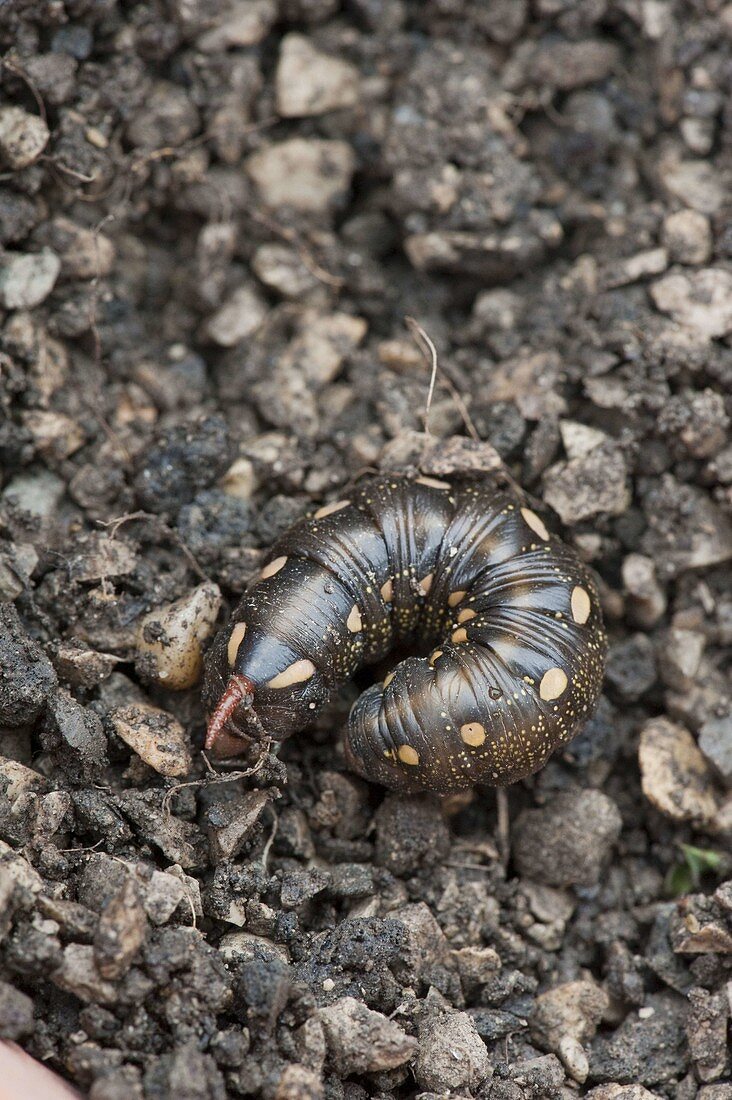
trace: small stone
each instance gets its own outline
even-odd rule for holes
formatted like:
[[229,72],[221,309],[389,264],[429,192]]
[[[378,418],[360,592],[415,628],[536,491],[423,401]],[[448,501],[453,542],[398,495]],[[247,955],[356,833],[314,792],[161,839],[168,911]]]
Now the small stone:
[[206,582],[175,602],[149,613],[141,621],[137,630],[138,672],[164,687],[174,690],[183,690],[194,686],[200,678],[203,665],[202,646],[212,634],[221,605],[221,593],[217,585],[211,582]]
[[423,866],[434,864],[445,856],[450,846],[450,835],[436,802],[424,797],[408,797],[390,794],[384,800],[375,815],[376,835],[376,862],[396,875],[408,874]]
[[27,309],[37,306],[47,298],[56,283],[61,267],[61,263],[58,256],[48,248],[43,248],[39,253],[7,253],[0,271],[0,305],[7,309]]
[[275,373],[282,376],[296,374],[302,377],[311,387],[320,388],[335,380],[340,372],[344,360],[364,338],[368,326],[364,319],[339,312],[324,314],[314,311],[307,311],[300,320],[299,333],[290,343],[276,364]]
[[667,473],[658,481],[654,481],[651,488],[643,497],[643,508],[649,525],[640,542],[643,552],[656,561],[660,575],[664,578],[673,577],[689,569],[699,569],[724,562],[732,558],[732,523],[726,513],[716,506],[707,493],[693,485],[679,481]]
[[662,239],[672,261],[686,265],[705,264],[712,256],[712,235],[709,219],[703,214],[691,209],[685,209],[669,214],[664,220],[662,228]]
[[589,980],[577,980],[556,985],[537,997],[530,1018],[530,1027],[533,1040],[541,1047],[561,1055],[561,1044],[567,1037],[583,1045],[593,1038],[601,1021],[609,1006],[609,999],[601,987]]
[[82,226],[64,216],[57,216],[38,233],[39,239],[45,244],[49,245],[59,257],[61,262],[61,275],[71,279],[81,279],[102,278],[110,274],[115,258],[115,246],[109,238],[99,231]]
[[351,997],[344,997],[332,1005],[318,1010],[318,1017],[323,1027],[328,1051],[328,1058],[335,1072],[343,1077],[368,1072],[380,1072],[398,1068],[413,1058],[417,1048],[417,1040],[405,1034],[398,1024]]
[[200,883],[198,879],[192,875],[188,875],[178,863],[167,868],[165,874],[170,877],[177,880],[182,886],[186,911],[190,913],[195,920],[202,920],[203,912]]
[[119,660],[115,655],[96,651],[81,642],[70,640],[60,640],[53,649],[52,658],[54,666],[61,680],[74,687],[81,687],[87,689],[97,686],[111,674]]
[[76,76],[78,68],[76,59],[69,52],[53,50],[52,51],[24,57],[23,66],[25,73],[46,103],[56,107],[66,102],[76,88]]
[[420,271],[457,275],[461,273],[485,281],[506,281],[543,260],[549,245],[559,244],[562,238],[561,225],[550,215],[551,224],[546,227],[546,232],[540,234],[527,224],[517,223],[502,231],[478,233],[459,230],[410,234],[404,241],[404,250],[413,266]]
[[376,893],[373,870],[370,866],[358,863],[340,863],[331,865],[330,870],[331,881],[328,887],[329,896],[336,899],[361,898],[370,897]]
[[158,80],[143,98],[143,104],[132,116],[127,124],[126,135],[133,147],[149,150],[180,146],[194,135],[199,125],[198,112],[190,96],[181,86],[165,80]]
[[563,936],[565,928],[575,909],[576,902],[569,891],[554,888],[528,880],[522,880],[520,891],[526,899],[532,914],[542,925],[558,932],[560,943]]
[[137,883],[141,891],[143,907],[148,918],[155,925],[166,925],[186,896],[186,891],[180,879],[171,873],[155,870],[147,881]]
[[657,428],[660,433],[672,439],[677,449],[696,458],[710,458],[723,448],[729,437],[729,421],[723,396],[710,388],[692,392],[686,391],[673,396],[662,410],[657,422]]
[[519,872],[527,878],[553,886],[583,885],[590,886],[598,882],[604,866],[620,834],[622,821],[615,803],[601,792],[592,789],[563,791],[544,807],[523,811],[515,824],[514,855]]
[[689,1011],[686,1023],[686,1030],[692,1062],[699,1078],[703,1082],[715,1081],[723,1075],[728,1067],[727,1029],[730,1012],[730,1002],[725,992],[710,993],[707,989],[696,987],[688,991]]
[[0,757],[0,818],[3,835],[15,840],[14,833],[25,833],[22,823],[25,809],[37,805],[37,795],[42,795],[47,789],[47,783],[42,775],[17,761]]
[[[693,680],[699,668],[706,641],[705,635],[697,631],[682,629],[671,629],[665,634],[659,665],[661,676],[666,685],[674,689],[688,690],[692,686]],[[730,729],[730,739],[732,743],[732,729]]]
[[111,982],[103,978],[96,964],[95,949],[89,945],[70,943],[64,949],[61,966],[50,975],[51,981],[59,988],[73,994],[86,1003],[115,1004],[118,998],[117,989]]
[[42,711],[56,687],[57,679],[52,664],[39,645],[26,634],[14,605],[0,605],[0,726],[14,727],[32,723]]
[[662,184],[670,195],[681,200],[686,206],[699,213],[712,216],[720,212],[727,199],[727,188],[713,164],[707,160],[685,160],[661,164],[660,169]]
[[40,208],[28,197],[14,193],[8,189],[0,187],[0,244],[5,245],[22,241],[38,222],[41,216]]
[[44,881],[31,865],[25,857],[15,852],[13,848],[4,841],[0,839],[0,896],[5,904],[7,898],[16,892],[21,908],[30,908],[34,901],[44,889]]
[[276,958],[289,965],[289,956],[286,948],[262,936],[246,932],[234,932],[224,935],[219,943],[219,950],[227,961],[236,964],[242,961],[247,961],[261,957]]
[[[501,456],[490,443],[461,437],[451,436],[436,443],[425,444],[423,433],[418,433],[422,439],[419,465],[422,473],[439,479],[456,474],[486,474],[505,469]],[[388,468],[388,461],[392,452],[388,444],[384,449],[380,461],[382,468]]]
[[329,887],[331,883],[331,877],[329,872],[315,868],[287,871],[283,874],[280,892],[280,899],[283,909],[290,910],[297,910],[305,903],[310,901]]
[[39,556],[32,544],[28,543],[7,543],[4,549],[0,553],[0,601],[12,601],[18,598],[30,585],[30,579],[38,564]]
[[475,299],[472,309],[472,319],[482,332],[508,332],[517,326],[523,307],[522,297],[509,289],[498,288],[480,292]]
[[608,992],[622,1003],[639,1006],[643,1004],[645,997],[645,990],[643,978],[640,969],[640,960],[636,958],[622,940],[614,940],[607,948],[605,967],[605,981]]
[[219,53],[230,49],[257,45],[266,35],[277,17],[277,5],[275,0],[233,0],[222,12],[213,17],[213,25],[197,38],[197,47],[205,53]]
[[101,533],[92,532],[86,535],[81,536],[77,543],[78,549],[69,562],[70,577],[76,582],[106,581],[114,577],[126,576],[133,572],[137,564],[137,557],[133,545],[126,540],[113,538]]
[[511,1066],[510,1073],[511,1080],[522,1089],[522,1096],[543,1097],[557,1096],[565,1081],[565,1073],[559,1060],[553,1053],[539,1057],[534,1057],[522,1059],[516,1062]]
[[0,110],[0,158],[9,167],[14,170],[24,169],[36,161],[45,148],[49,140],[50,132],[45,121],[38,116],[29,113],[17,106],[3,106]]
[[257,487],[257,478],[253,463],[248,458],[242,457],[236,459],[222,477],[218,485],[226,495],[232,497],[236,500],[247,502],[251,500]]
[[176,514],[184,504],[188,503],[209,486],[228,468],[232,459],[230,439],[226,423],[221,416],[207,416],[193,422],[178,424],[164,431],[144,453],[143,463],[135,479],[135,487],[141,508],[158,514]]
[[627,468],[622,451],[614,442],[608,442],[597,447],[583,457],[554,465],[547,470],[543,479],[543,495],[546,502],[557,512],[564,523],[570,526],[597,515],[621,515],[631,502],[627,482]]
[[[122,790],[115,794],[113,804],[116,810],[132,823],[136,831],[144,841],[160,849],[166,858],[186,871],[199,869],[206,859],[204,843],[197,826],[172,814],[163,801],[165,796],[160,790],[148,788]],[[192,880],[182,877],[184,888]],[[169,868],[169,873],[173,873],[173,869]]]
[[107,765],[107,742],[99,716],[90,708],[82,706],[65,690],[59,689],[48,704],[46,720],[41,736],[41,741],[45,749],[52,753],[59,768],[75,781],[90,781],[96,779]]
[[13,502],[14,506],[23,511],[44,520],[54,515],[65,493],[66,483],[59,477],[43,467],[18,474],[8,482],[2,492],[2,497]]
[[526,1019],[515,1013],[493,1009],[478,1008],[469,1010],[469,1014],[476,1024],[476,1028],[483,1041],[488,1044],[523,1030],[527,1027]]
[[171,777],[182,777],[188,774],[192,761],[190,746],[183,727],[170,713],[148,704],[140,703],[114,709],[110,712],[109,719],[117,735],[146,763],[160,774]]
[[624,1085],[614,1083],[598,1086],[586,1094],[586,1100],[658,1100],[658,1094],[650,1091],[640,1085]]
[[636,1086],[675,1082],[687,1069],[688,1059],[684,1029],[685,999],[674,993],[663,992],[649,997],[647,1007],[653,1011],[644,1018],[635,1013],[630,1013],[617,1029],[608,1035],[600,1034],[593,1040],[590,1055],[590,1077],[595,1082],[634,1082]]
[[701,156],[707,156],[711,151],[714,144],[716,128],[714,118],[686,117],[679,121],[679,131],[689,151]]
[[671,915],[669,930],[670,941],[675,954],[707,955],[732,955],[732,929],[728,915],[729,909],[720,898],[724,899],[724,885],[711,899],[704,895],[696,894],[686,895],[679,899],[675,910]]
[[307,38],[300,34],[289,33],[282,40],[275,80],[278,112],[282,117],[295,118],[319,115],[330,111],[354,106],[359,100],[359,72],[351,63],[318,51]]
[[559,1056],[569,1076],[579,1083],[584,1083],[589,1074],[589,1060],[582,1045],[574,1037],[567,1035],[560,1040],[558,1050]]
[[599,276],[600,285],[604,288],[614,288],[632,284],[644,278],[664,272],[668,266],[669,260],[666,248],[655,248],[646,250],[621,260],[612,261],[604,266]]
[[298,299],[307,294],[319,285],[319,281],[309,269],[296,249],[288,245],[274,243],[260,245],[252,259],[252,269],[263,284],[285,298]]
[[458,970],[463,988],[469,998],[473,995],[483,986],[490,982],[501,968],[501,961],[497,952],[492,947],[482,947],[470,946],[452,952],[452,956],[457,964]]
[[655,562],[651,557],[631,552],[623,561],[621,572],[624,586],[628,595],[627,604],[633,618],[639,626],[647,628],[654,626],[665,613],[667,602],[665,594],[657,580]]
[[214,343],[222,347],[234,347],[256,332],[268,315],[267,305],[255,290],[245,285],[236,289],[222,306],[209,318],[204,327],[206,336]]
[[257,186],[263,201],[270,207],[289,207],[304,213],[326,212],[331,206],[343,199],[350,185],[355,166],[355,155],[350,145],[343,141],[315,139],[293,138],[282,142],[266,146],[249,157],[246,163],[246,170]]
[[429,981],[429,976],[435,967],[447,969],[455,968],[455,960],[450,956],[449,944],[442,929],[429,908],[424,902],[405,905],[394,911],[393,916],[407,931],[406,945],[400,950],[400,962],[403,963],[404,973],[400,968],[398,972],[400,979],[410,982],[422,979]]
[[606,679],[625,700],[635,701],[644,695],[655,683],[657,678],[655,649],[651,640],[645,633],[637,633],[611,645],[608,655],[606,667]]
[[147,928],[147,920],[133,876],[129,874],[121,888],[110,900],[101,915],[94,939],[94,958],[100,974],[104,979],[118,979],[128,971],[144,942]]
[[61,462],[68,458],[82,447],[86,441],[86,434],[79,423],[64,414],[50,410],[32,409],[22,414],[22,422],[32,436],[38,454],[54,462]]
[[675,821],[691,821],[701,825],[713,820],[717,807],[711,773],[691,734],[685,728],[662,717],[649,720],[641,731],[639,753],[642,788],[645,795],[658,810]]
[[274,1027],[278,1017],[286,1005],[290,990],[291,978],[289,965],[276,953],[255,948],[253,955],[247,960],[238,964],[238,979],[235,998],[246,1006],[246,1017],[248,1025],[251,1029],[261,1033],[270,1033]]
[[732,713],[728,713],[718,718],[711,718],[704,723],[699,732],[699,748],[721,778],[728,786],[732,786]]
[[21,992],[5,981],[0,981],[0,1039],[16,1041],[31,1033],[34,1028],[34,1021],[33,1002],[30,997]]
[[567,456],[571,460],[585,458],[598,446],[608,441],[608,436],[603,432],[586,424],[567,420],[560,420],[559,427],[562,443]]
[[455,1012],[428,1018],[419,1026],[419,1050],[414,1068],[414,1075],[419,1087],[430,1092],[441,1094],[452,1092],[475,1092],[489,1073],[490,1063],[487,1050],[477,1031],[474,1021],[466,1012]]
[[243,793],[236,797],[224,802],[221,806],[213,805],[208,809],[208,832],[211,848],[212,862],[218,863],[235,857],[254,828],[270,798],[269,793],[265,790],[256,790]]
[[274,1094],[274,1100],[323,1100],[324,1093],[322,1080],[320,1074],[306,1066],[295,1063],[290,1063],[285,1068],[277,1084]]
[[732,331],[732,274],[725,269],[711,267],[688,272],[674,271],[651,285],[650,294],[657,308],[705,339],[719,338]]
[[611,73],[618,60],[618,48],[611,42],[589,39],[584,41],[572,42],[567,41],[541,42],[533,55],[529,71],[531,82],[540,85],[547,84],[563,90],[569,90],[602,80]]

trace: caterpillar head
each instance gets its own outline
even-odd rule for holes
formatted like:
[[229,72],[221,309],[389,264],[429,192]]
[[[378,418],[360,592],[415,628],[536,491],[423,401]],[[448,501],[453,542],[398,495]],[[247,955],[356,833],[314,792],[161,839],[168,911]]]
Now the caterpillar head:
[[217,759],[244,753],[253,740],[282,740],[301,728],[322,704],[328,694],[322,675],[311,661],[298,656],[287,643],[256,629],[247,630],[242,622],[235,622],[218,635],[207,657],[204,700],[210,710],[205,747]]

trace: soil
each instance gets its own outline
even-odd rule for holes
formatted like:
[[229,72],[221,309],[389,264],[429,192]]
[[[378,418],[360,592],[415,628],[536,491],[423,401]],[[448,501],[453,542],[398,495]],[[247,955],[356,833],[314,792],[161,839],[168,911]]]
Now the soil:
[[[96,1100],[246,1097],[349,1100],[432,1097],[731,1100],[728,1024],[732,986],[732,722],[729,651],[732,640],[732,230],[732,7],[719,0],[214,0],[5,0],[0,19],[0,600],[0,1030]],[[279,753],[213,770],[202,754],[201,656],[276,535],[368,467],[407,466],[417,457],[437,473],[466,466],[519,481],[598,573],[611,643],[604,697],[584,733],[537,776],[508,790],[508,853],[493,790],[445,800],[396,798],[347,774],[337,741],[355,686]],[[412,317],[434,342],[441,366],[424,436],[429,364],[405,317]]]

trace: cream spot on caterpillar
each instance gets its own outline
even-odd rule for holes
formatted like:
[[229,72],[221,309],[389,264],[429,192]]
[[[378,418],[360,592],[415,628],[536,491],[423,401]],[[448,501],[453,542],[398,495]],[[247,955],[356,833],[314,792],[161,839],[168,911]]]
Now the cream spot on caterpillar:
[[419,764],[419,755],[415,749],[408,745],[401,745],[398,750],[398,756],[401,762],[405,764],[415,766]]
[[350,632],[356,633],[362,630],[362,618],[358,607],[355,603],[350,612],[346,622],[347,627]]
[[350,500],[341,500],[329,504],[322,507],[315,512],[313,516],[314,519],[321,519],[336,512],[341,510],[346,507],[351,503]]
[[526,523],[538,536],[544,540],[548,540],[549,533],[544,523],[536,513],[527,508],[521,508],[520,511],[523,518]]
[[561,668],[556,667],[548,670],[541,679],[539,690],[540,698],[545,701],[556,699],[567,689],[568,681],[566,674]]
[[447,490],[451,489],[451,485],[444,481],[429,477],[419,477],[415,479],[416,483],[437,489],[443,490]]
[[241,622],[234,626],[229,639],[227,647],[228,664],[233,667],[239,647],[244,636],[247,628],[245,623]]
[[586,623],[591,613],[591,601],[588,592],[580,586],[575,586],[572,591],[570,604],[573,618],[576,624],[582,625]]
[[289,687],[308,680],[313,676],[316,670],[314,664],[308,659],[302,659],[294,662],[267,682],[266,686],[273,689],[277,689]]
[[421,595],[427,595],[431,588],[434,577],[434,573],[429,573],[417,583]]
[[274,559],[262,568],[260,575],[261,579],[266,579],[271,577],[280,571],[287,561],[287,556],[281,556]]
[[480,723],[476,722],[471,722],[462,725],[460,728],[460,735],[464,743],[476,747],[480,746],[486,741],[486,734],[484,726]]
[[448,604],[450,607],[454,607],[462,601],[467,594],[466,590],[459,590],[451,593],[448,599]]

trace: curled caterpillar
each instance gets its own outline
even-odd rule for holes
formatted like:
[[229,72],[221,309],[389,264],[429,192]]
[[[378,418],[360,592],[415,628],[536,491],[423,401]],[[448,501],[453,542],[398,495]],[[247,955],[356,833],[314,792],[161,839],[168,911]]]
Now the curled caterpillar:
[[208,726],[206,747],[218,757],[241,753],[252,736],[282,739],[303,728],[330,695],[361,666],[379,661],[395,648],[422,654],[407,657],[357,699],[350,713],[345,741],[346,762],[361,776],[396,790],[450,792],[481,783],[505,786],[539,769],[556,748],[567,743],[590,715],[601,689],[606,645],[597,591],[587,568],[567,545],[549,532],[541,518],[511,493],[484,483],[452,484],[426,477],[381,476],[360,482],[349,498],[327,505],[295,525],[280,539],[209,654],[207,693],[217,703]]

